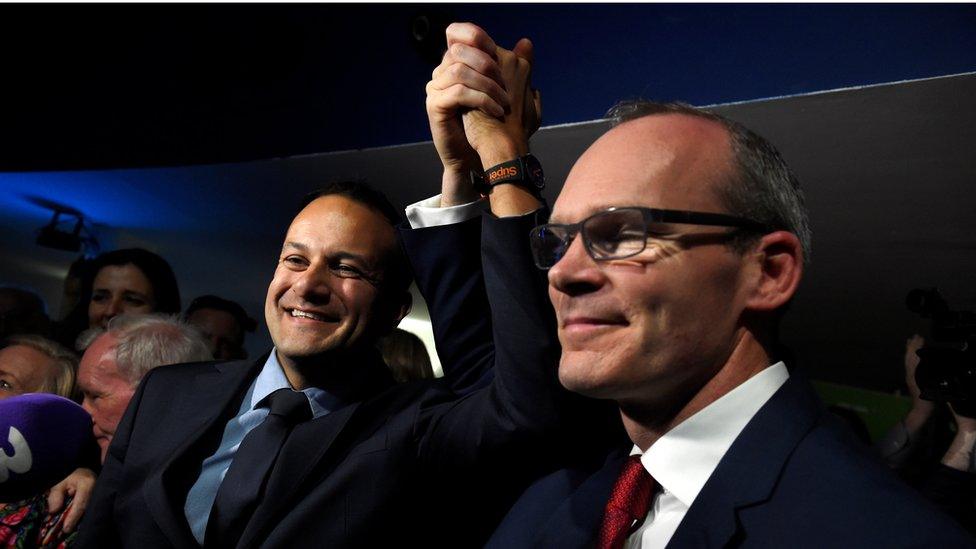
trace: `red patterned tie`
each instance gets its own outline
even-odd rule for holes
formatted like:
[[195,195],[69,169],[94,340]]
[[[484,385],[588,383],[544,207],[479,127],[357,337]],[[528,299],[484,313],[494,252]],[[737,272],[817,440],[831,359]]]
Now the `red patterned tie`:
[[621,549],[630,534],[640,526],[646,518],[654,487],[654,480],[642,465],[639,454],[628,458],[613,488],[605,510],[597,545],[598,549]]

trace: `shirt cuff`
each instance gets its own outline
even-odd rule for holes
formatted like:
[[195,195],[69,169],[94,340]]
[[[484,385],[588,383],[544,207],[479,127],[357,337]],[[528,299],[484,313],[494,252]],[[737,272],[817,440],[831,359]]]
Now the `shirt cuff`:
[[460,223],[479,216],[483,208],[483,199],[460,205],[444,207],[440,206],[441,194],[408,205],[405,210],[406,216],[412,229],[431,227]]

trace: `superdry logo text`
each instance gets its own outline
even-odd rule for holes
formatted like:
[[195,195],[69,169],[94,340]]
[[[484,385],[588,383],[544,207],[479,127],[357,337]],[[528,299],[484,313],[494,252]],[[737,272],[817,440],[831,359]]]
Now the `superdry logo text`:
[[514,166],[509,167],[502,167],[490,172],[488,175],[489,182],[493,183],[498,180],[505,178],[514,178],[518,177],[518,168]]

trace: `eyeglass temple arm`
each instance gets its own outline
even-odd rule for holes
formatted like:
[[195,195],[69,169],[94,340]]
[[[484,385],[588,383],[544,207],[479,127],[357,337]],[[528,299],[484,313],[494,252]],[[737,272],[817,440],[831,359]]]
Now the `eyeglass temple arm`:
[[675,210],[645,209],[644,214],[646,222],[654,221],[676,223],[683,223],[703,225],[739,227],[763,232],[770,230],[767,226],[761,223],[741,217],[718,213],[698,212]]

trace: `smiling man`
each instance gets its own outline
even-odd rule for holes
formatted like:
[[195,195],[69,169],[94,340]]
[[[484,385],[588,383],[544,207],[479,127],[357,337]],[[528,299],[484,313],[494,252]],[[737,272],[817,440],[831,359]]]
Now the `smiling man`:
[[606,452],[566,459],[571,465],[536,483],[515,505],[489,545],[501,547],[823,547],[970,546],[971,540],[890,474],[831,421],[807,382],[786,368],[777,337],[778,324],[798,286],[810,246],[807,214],[796,178],[771,144],[739,124],[687,105],[637,102],[619,104],[610,114],[614,125],[575,163],[554,206],[550,223],[533,228],[531,239],[536,265],[548,270],[549,296],[555,309],[562,352],[558,374],[562,385],[575,393],[615,401],[630,440]]
[[[535,220],[531,216],[503,220],[489,216],[481,223],[403,231],[403,248],[397,238],[398,214],[381,194],[362,183],[337,183],[308,197],[287,230],[265,303],[265,315],[274,348],[256,361],[210,362],[155,369],[143,380],[116,432],[81,531],[81,547],[291,547],[479,546],[526,481],[547,459],[539,449],[552,438],[556,407],[562,403],[554,370],[558,356],[543,274],[524,260],[531,253],[524,236]],[[428,304],[446,380],[396,384],[375,346],[379,338],[389,332],[409,310],[412,273]],[[523,213],[539,206],[538,198],[515,185],[502,184],[489,202],[494,214]],[[515,102],[527,93],[528,64],[504,49],[495,60],[519,86],[510,91]],[[529,131],[523,130],[521,109],[504,129],[496,123],[487,133],[509,131],[514,144],[526,150]],[[430,510],[438,509],[438,525],[430,525]]]
[[334,384],[331,378],[335,373],[319,366],[322,354],[359,355],[371,347],[409,312],[411,298],[408,289],[411,278],[390,220],[397,219],[391,211],[387,220],[379,208],[342,194],[327,192],[310,198],[288,230],[274,277],[269,287],[265,307],[266,322],[276,346],[276,356],[293,387],[322,387]]
[[[827,547],[972,547],[973,543],[960,528],[913,493],[831,419],[802,375],[788,370],[778,338],[779,323],[797,289],[810,251],[811,232],[800,184],[774,146],[739,123],[685,104],[632,101],[619,104],[609,112],[611,127],[576,161],[555,203],[550,220],[529,231],[533,263],[548,274],[548,291],[562,348],[557,377],[566,389],[593,399],[561,417],[576,448],[562,453],[549,446],[560,466],[527,488],[486,545],[500,548]],[[454,65],[437,67],[428,86],[428,105],[441,106],[430,124],[456,125],[458,107],[480,107],[498,97],[487,58],[495,52],[493,40],[478,26],[453,24],[447,31]],[[600,402],[614,403],[627,437],[607,438],[611,426],[586,424],[601,414]],[[465,140],[480,152],[505,147],[485,147],[470,111],[462,116]]]

